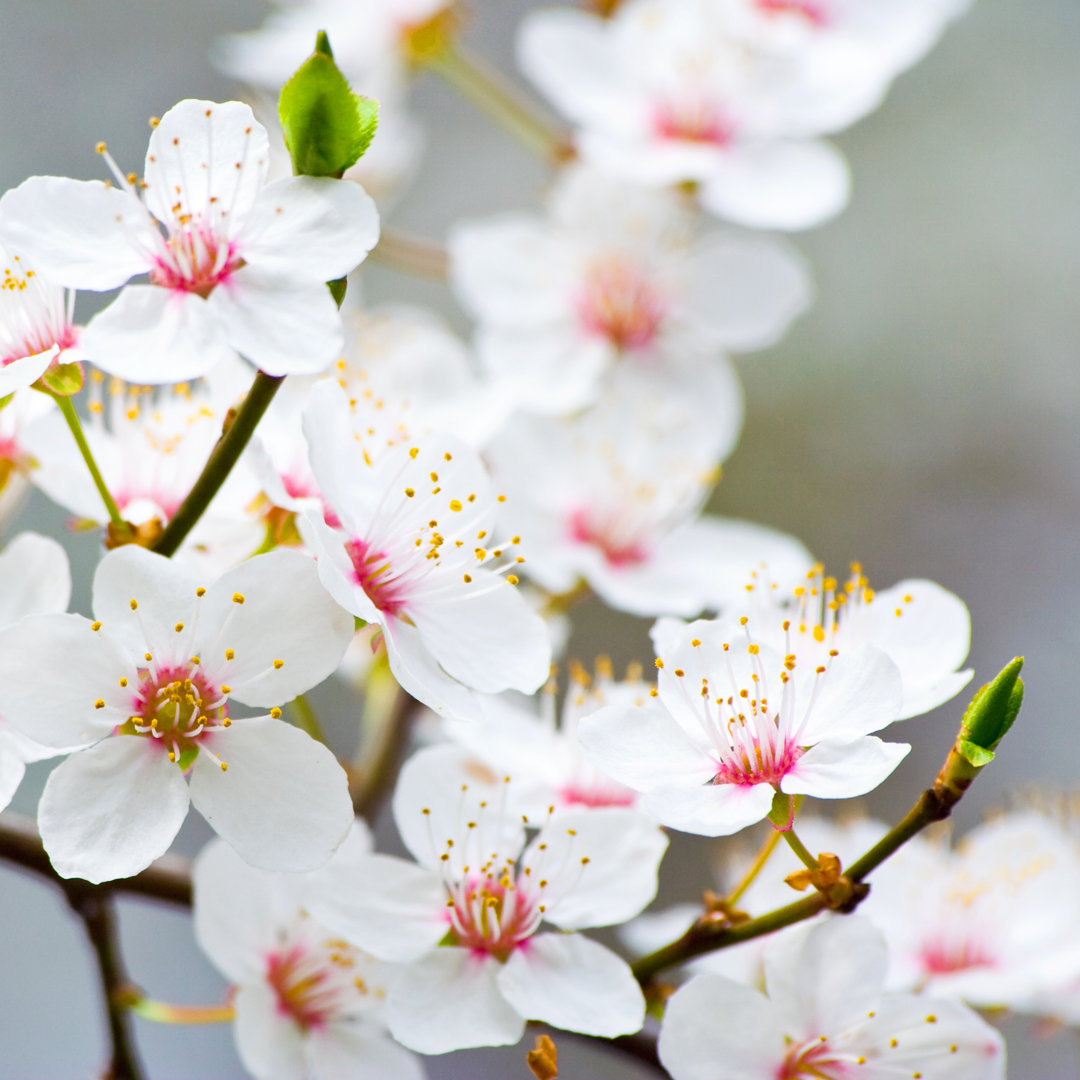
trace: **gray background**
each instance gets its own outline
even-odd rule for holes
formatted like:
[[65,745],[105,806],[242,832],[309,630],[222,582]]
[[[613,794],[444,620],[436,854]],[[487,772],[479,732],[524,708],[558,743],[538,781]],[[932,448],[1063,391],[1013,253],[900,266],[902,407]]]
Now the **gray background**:
[[[854,166],[855,198],[840,220],[795,240],[814,265],[819,300],[777,349],[739,361],[749,403],[745,432],[714,501],[715,511],[764,521],[797,533],[833,569],[860,558],[877,586],[911,575],[935,578],[968,600],[974,623],[973,663],[982,682],[1015,653],[1026,653],[1027,702],[1021,722],[995,766],[957,813],[964,830],[1008,788],[1040,781],[1070,787],[1076,774],[1078,559],[1080,529],[1077,343],[1080,147],[1080,5],[1068,0],[1028,4],[980,0],[927,60],[900,80],[883,109],[838,139]],[[266,8],[256,0],[0,0],[0,191],[34,173],[103,176],[92,146],[103,138],[125,169],[140,167],[148,120],[184,96],[227,98],[233,91],[205,59],[215,34],[257,26]],[[94,970],[80,931],[54,890],[37,880],[0,868],[0,1079],[97,1076],[104,1049]],[[423,76],[416,94],[434,137],[425,165],[391,220],[436,238],[456,215],[531,204],[545,175],[537,163],[434,80]],[[219,1000],[222,984],[194,949],[187,917],[146,903],[123,903],[123,940],[132,976],[160,999],[194,1003]],[[140,1048],[154,1080],[241,1077],[228,1028],[166,1028],[139,1023]],[[932,775],[954,732],[958,710],[948,708],[905,725],[916,749],[888,786],[868,801],[879,814],[896,814]],[[1020,1019],[1006,1023],[1014,1074],[1030,1080],[1076,1074],[1080,1057],[1067,1034],[1039,1040]],[[592,608],[585,610],[574,652],[649,660],[645,625]],[[475,0],[471,42],[508,69],[513,23],[530,5],[519,0]],[[525,1077],[521,1050],[454,1055],[429,1061],[431,1077]],[[664,897],[691,896],[708,884],[706,844],[682,842],[665,868]],[[454,311],[443,289],[374,269],[365,286],[371,299],[409,298]],[[561,1041],[564,1077],[602,1076],[600,1059]],[[65,515],[38,500],[24,524],[57,531]],[[32,813],[42,774],[37,769],[15,806]],[[90,565],[94,541],[79,537],[71,546]],[[638,1075],[617,1058],[610,1075]],[[182,838],[190,848],[204,835],[194,826]]]

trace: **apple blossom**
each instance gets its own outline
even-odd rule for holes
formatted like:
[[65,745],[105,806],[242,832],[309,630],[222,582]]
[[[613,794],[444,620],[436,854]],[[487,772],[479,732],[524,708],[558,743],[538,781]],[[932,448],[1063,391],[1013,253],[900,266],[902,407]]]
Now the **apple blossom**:
[[579,165],[562,171],[552,194],[547,219],[518,213],[454,225],[449,238],[451,280],[463,304],[482,322],[477,346],[480,358],[494,379],[516,387],[524,410],[564,412],[591,402],[602,390],[601,377],[614,362],[664,369],[670,359],[692,354],[702,365],[720,360],[722,350],[747,351],[771,345],[809,301],[810,287],[802,262],[777,241],[734,233],[701,235],[688,202],[681,193],[648,191],[615,182]]
[[664,824],[689,832],[713,836],[733,833],[766,817],[777,792],[826,798],[850,798],[870,791],[890,775],[911,747],[884,742],[868,734],[896,720],[902,696],[898,668],[881,651],[867,646],[831,655],[826,663],[811,669],[753,639],[743,620],[690,622],[657,659],[658,679],[656,698],[639,707],[611,706],[583,719],[579,728],[582,747],[596,765],[615,779],[646,794],[641,808]]
[[549,813],[540,821],[524,823],[540,830],[526,849],[522,818],[513,802],[512,781],[470,768],[457,748],[442,745],[419,752],[403,768],[394,797],[394,814],[402,839],[419,865],[376,854],[346,870],[335,863],[319,873],[308,904],[313,913],[342,936],[379,957],[409,964],[388,993],[389,1030],[399,1042],[423,1053],[440,1053],[469,1046],[510,1044],[521,1038],[527,1018],[606,1038],[638,1030],[644,1019],[644,998],[627,965],[612,952],[577,933],[538,932],[544,920],[565,931],[616,923],[635,915],[655,894],[657,868],[667,843],[663,834],[631,811],[616,807],[573,813]]
[[887,952],[879,932],[857,915],[784,931],[773,942],[766,957],[767,995],[716,974],[699,975],[677,991],[668,1002],[659,1041],[659,1057],[674,1080],[760,1080],[763,1076],[783,1080],[845,1080],[849,1077],[884,1080],[912,1077],[928,1080],[1005,1080],[1005,1053],[1001,1036],[973,1012],[956,1002],[915,995],[882,996]]
[[[381,962],[334,936],[304,909],[304,894],[308,886],[304,876],[265,872],[251,867],[223,842],[215,839],[197,857],[193,873],[195,934],[202,951],[235,986],[235,1040],[245,1068],[259,1080],[383,1080],[390,1076],[404,1080],[421,1080],[424,1072],[414,1056],[393,1043],[385,1032],[385,997],[396,974],[395,966]],[[333,861],[346,863],[370,850],[372,841],[358,822],[349,837],[334,854]]]
[[297,523],[309,547],[317,557],[320,580],[339,604],[353,615],[381,626],[392,672],[406,690],[436,710],[472,707],[468,688],[490,693],[512,688],[531,693],[545,681],[550,668],[550,644],[543,621],[514,589],[517,576],[496,571],[516,568],[523,557],[517,554],[518,536],[500,542],[492,531],[497,499],[476,452],[456,438],[436,435],[391,448],[373,462],[356,440],[346,397],[339,386],[324,384],[313,388],[304,424],[316,481],[339,525],[328,524],[323,513],[309,513]]
[[136,185],[114,168],[120,187],[55,177],[32,177],[0,199],[0,237],[55,282],[69,287],[102,291],[120,287],[134,275],[149,273],[150,284],[130,285],[85,327],[79,344],[101,369],[137,383],[166,383],[197,377],[237,352],[270,374],[322,371],[336,358],[342,344],[341,318],[324,282],[344,276],[362,260],[378,239],[378,219],[373,203],[357,185],[323,178],[291,177],[266,184],[268,140],[247,104],[188,100],[170,108],[151,134],[143,178]]
[[100,563],[94,576],[94,622],[79,615],[33,615],[0,632],[0,712],[18,731],[54,749],[77,749],[49,775],[37,814],[42,841],[58,874],[98,882],[137,873],[168,848],[193,802],[210,824],[251,864],[269,869],[309,870],[325,862],[346,832],[353,815],[344,772],[327,749],[280,719],[280,707],[254,718],[234,714],[230,701],[257,707],[290,700],[333,672],[352,634],[352,623],[319,587],[312,560],[296,552],[277,552],[251,559],[207,588],[187,569],[135,545],[112,550]]

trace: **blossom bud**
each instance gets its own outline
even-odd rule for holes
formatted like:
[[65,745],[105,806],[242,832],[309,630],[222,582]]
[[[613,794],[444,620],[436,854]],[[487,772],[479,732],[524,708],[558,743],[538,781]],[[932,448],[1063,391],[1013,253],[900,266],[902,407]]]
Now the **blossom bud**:
[[346,79],[335,63],[326,34],[320,30],[314,52],[283,87],[279,100],[279,116],[286,145],[290,153],[295,175],[339,177],[365,153],[375,133],[378,117],[378,102],[353,93]]
[[975,694],[962,719],[957,749],[972,766],[981,767],[994,758],[994,751],[1013,723],[1021,707],[1023,696],[1023,683],[1019,676],[1024,662],[1022,657],[1016,657],[1000,671],[994,680],[980,688]]

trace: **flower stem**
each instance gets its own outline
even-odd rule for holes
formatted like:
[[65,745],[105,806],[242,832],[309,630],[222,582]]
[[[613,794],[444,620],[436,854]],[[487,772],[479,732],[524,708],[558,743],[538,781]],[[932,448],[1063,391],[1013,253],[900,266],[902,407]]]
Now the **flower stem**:
[[224,431],[211,453],[200,475],[153,547],[156,552],[170,557],[175,553],[219,490],[249,441],[255,429],[284,379],[284,376],[271,376],[259,370],[246,398],[238,410],[227,419]]
[[123,527],[124,521],[117,505],[108,489],[84,434],[79,418],[72,401],[71,397],[57,394],[50,394],[54,399],[72,434],[81,455],[89,471],[93,481],[101,497],[112,523]]
[[421,62],[441,77],[464,97],[503,126],[530,150],[553,164],[565,162],[574,156],[574,150],[568,138],[543,117],[532,102],[515,86],[475,55],[446,39],[440,47],[422,56]]
[[798,838],[793,829],[788,829],[780,833],[796,856],[809,870],[816,870],[820,869],[818,861],[814,857]]
[[146,998],[134,987],[130,992],[121,991],[119,999],[125,1008],[132,1013],[151,1022],[166,1024],[205,1024],[231,1022],[235,1017],[235,1010],[232,1005],[226,1004],[215,1006],[194,1006],[174,1005]]
[[773,829],[750,867],[733,891],[724,898],[724,907],[733,907],[741,898],[763,869],[779,842],[781,833]]

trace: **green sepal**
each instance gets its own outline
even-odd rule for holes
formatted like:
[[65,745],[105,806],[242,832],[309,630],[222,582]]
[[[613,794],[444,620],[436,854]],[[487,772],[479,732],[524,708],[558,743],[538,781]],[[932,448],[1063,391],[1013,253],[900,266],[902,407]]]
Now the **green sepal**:
[[995,756],[994,751],[981,747],[966,739],[959,739],[956,745],[957,752],[970,764],[976,768],[980,768],[991,762]]
[[[973,750],[993,751],[1011,727],[1019,712],[1023,701],[1023,684],[1020,674],[1024,661],[1022,657],[1016,657],[989,683],[980,688],[975,694],[962,719],[959,742],[969,744]],[[961,753],[973,764],[978,764],[962,748]]]
[[83,390],[84,380],[82,366],[78,361],[49,367],[40,378],[47,390],[58,396],[65,397],[71,397]]
[[0,399],[0,411],[7,407],[12,401],[14,397],[14,392]]
[[189,746],[182,751],[176,763],[182,773],[186,773],[194,764],[198,756],[199,752],[198,746]]
[[333,298],[339,309],[340,309],[345,299],[347,287],[347,278],[343,277],[329,282],[327,284]]
[[354,631],[358,631],[362,629],[367,625],[368,625],[367,621],[357,616],[354,616]]
[[365,153],[375,133],[378,119],[377,101],[354,94],[344,76],[335,64],[325,33],[320,31],[314,52],[283,87],[279,99],[278,111],[285,142],[292,159],[294,174],[321,177],[339,177]]

